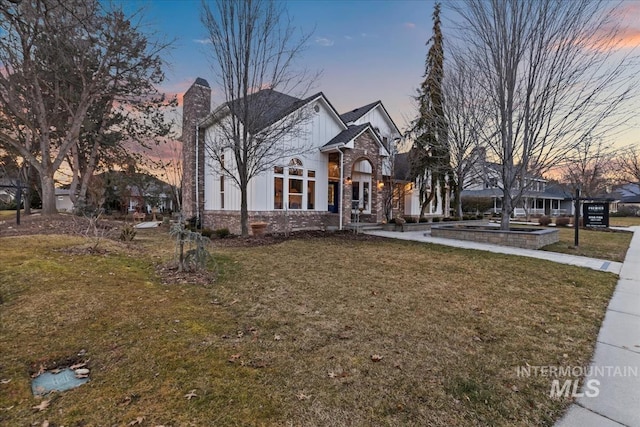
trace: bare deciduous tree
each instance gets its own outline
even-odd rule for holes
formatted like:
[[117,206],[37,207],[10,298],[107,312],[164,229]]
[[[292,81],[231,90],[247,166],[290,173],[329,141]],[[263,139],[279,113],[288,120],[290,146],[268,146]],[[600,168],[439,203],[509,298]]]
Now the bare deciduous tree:
[[[619,182],[631,184],[636,184],[639,192],[640,190],[640,146],[636,144],[634,145],[628,146],[620,150],[616,158],[614,163],[617,174],[617,179]],[[629,187],[632,192],[634,187]]]
[[568,155],[566,163],[561,165],[562,181],[565,185],[569,185],[573,189],[580,188],[583,196],[589,198],[596,197],[606,192],[608,186],[612,181],[614,170],[614,160],[617,155],[617,150],[600,139],[596,140],[590,138],[586,138],[578,143]]
[[501,228],[508,228],[510,215],[527,189],[527,177],[541,175],[560,162],[578,144],[587,139],[596,139],[624,123],[628,117],[622,108],[631,97],[636,77],[632,71],[632,58],[617,50],[619,24],[609,2],[585,0],[566,1],[558,0],[523,1],[511,0],[467,0],[453,6],[463,20],[458,33],[466,46],[465,58],[473,64],[488,99],[489,121],[483,130],[489,153],[501,166],[503,202]]
[[[290,144],[311,112],[301,107],[306,102],[301,99],[317,76],[295,67],[294,62],[300,55],[311,35],[296,36],[296,29],[288,19],[283,5],[273,0],[218,0],[213,9],[203,1],[203,23],[208,33],[216,77],[225,102],[210,116],[216,130],[205,139],[205,149],[211,160],[213,168],[231,179],[241,191],[241,227],[243,236],[248,234],[248,216],[247,187],[252,178],[270,168],[285,157],[301,149]],[[297,95],[292,97],[284,94]]]
[[474,71],[462,58],[454,57],[448,65],[443,84],[445,117],[448,124],[448,134],[453,183],[454,206],[457,212],[457,216],[461,218],[463,214],[462,208],[461,193],[467,180],[475,178],[479,169],[475,166],[484,160],[477,157],[484,151],[479,149],[481,131],[487,120],[486,115],[485,100]]

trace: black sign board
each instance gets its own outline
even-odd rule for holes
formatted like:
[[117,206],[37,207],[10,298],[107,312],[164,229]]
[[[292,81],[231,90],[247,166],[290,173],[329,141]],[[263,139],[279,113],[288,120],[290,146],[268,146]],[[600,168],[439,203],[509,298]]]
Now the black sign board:
[[583,211],[584,225],[585,227],[600,228],[609,228],[609,204],[605,202],[600,202],[598,203],[583,203]]

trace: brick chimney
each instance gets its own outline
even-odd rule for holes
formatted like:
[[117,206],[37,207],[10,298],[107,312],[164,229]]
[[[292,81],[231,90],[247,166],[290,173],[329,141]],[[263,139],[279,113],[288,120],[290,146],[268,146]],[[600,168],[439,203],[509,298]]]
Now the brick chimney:
[[185,219],[189,219],[195,216],[201,217],[204,204],[204,134],[196,125],[210,113],[211,99],[211,89],[207,81],[202,78],[197,78],[194,83],[185,93],[183,97],[183,114],[182,131],[183,153],[182,200],[182,212]]

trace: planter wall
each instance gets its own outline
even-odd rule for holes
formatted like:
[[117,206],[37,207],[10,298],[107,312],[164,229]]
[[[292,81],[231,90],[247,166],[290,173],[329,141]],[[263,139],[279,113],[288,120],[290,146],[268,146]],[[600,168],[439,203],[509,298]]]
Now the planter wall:
[[559,234],[557,229],[521,229],[513,228],[508,231],[503,231],[496,227],[486,226],[467,226],[456,224],[449,225],[440,225],[432,227],[431,232],[431,237],[439,237],[452,239],[472,241],[497,245],[518,247],[528,249],[539,249],[545,246],[555,243],[559,241]]

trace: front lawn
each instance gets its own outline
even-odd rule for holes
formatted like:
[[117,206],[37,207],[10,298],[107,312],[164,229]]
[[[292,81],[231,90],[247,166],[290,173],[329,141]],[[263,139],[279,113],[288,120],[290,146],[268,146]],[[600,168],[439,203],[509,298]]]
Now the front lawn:
[[[473,425],[552,425],[570,402],[549,398],[551,378],[516,376],[517,366],[583,366],[589,362],[602,317],[616,280],[614,275],[532,259],[391,240],[342,236],[293,240],[269,246],[214,249],[219,278],[211,287],[178,283],[162,284],[154,269],[174,251],[164,230],[140,231],[133,244],[100,243],[106,251],[88,254],[82,238],[55,236],[0,237],[0,425],[40,425],[46,420],[53,425],[126,425],[140,419],[141,425],[307,425],[311,426],[370,425],[466,426]],[[40,403],[30,393],[30,374],[64,360],[88,360],[92,380],[78,389],[50,396],[49,407],[41,412],[31,408]]]
[[575,232],[574,228],[566,227],[558,227],[560,241],[554,244],[544,247],[543,250],[602,259],[612,261],[623,262],[633,236],[632,232],[619,231],[579,229],[579,244],[577,248],[574,246],[575,242]]
[[618,226],[623,227],[636,226],[640,226],[640,217],[617,217],[611,216],[610,219],[610,226]]

